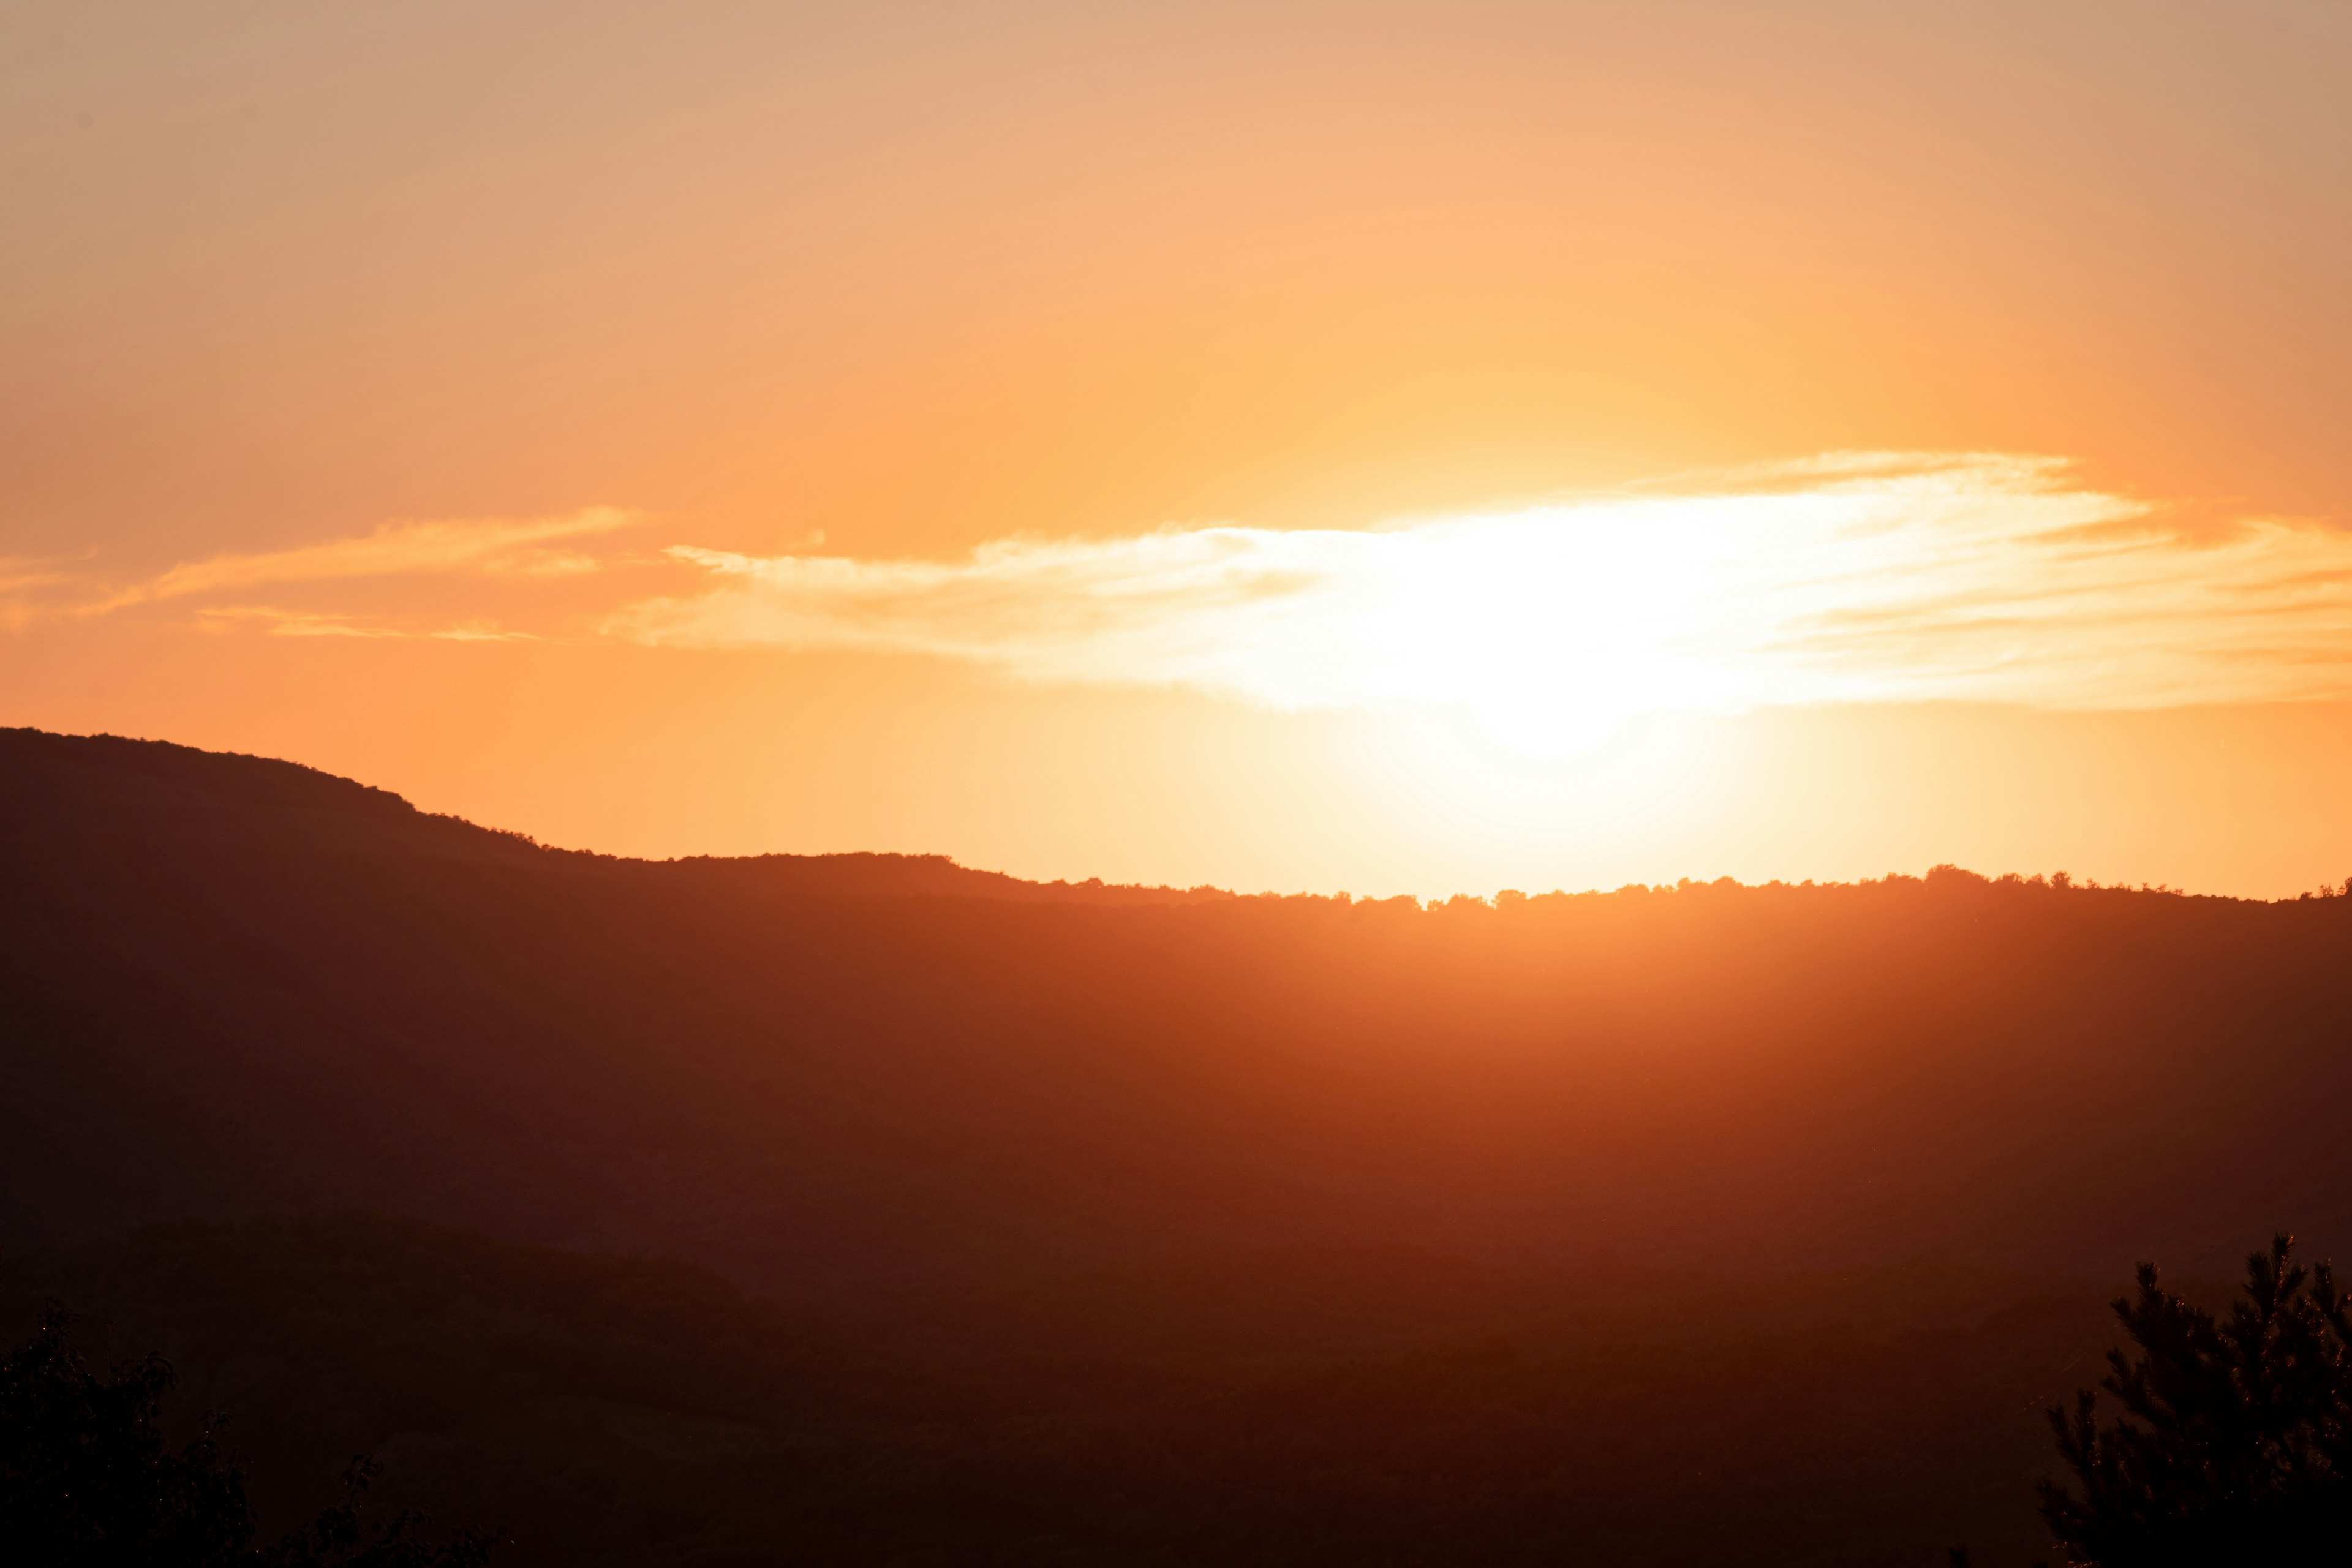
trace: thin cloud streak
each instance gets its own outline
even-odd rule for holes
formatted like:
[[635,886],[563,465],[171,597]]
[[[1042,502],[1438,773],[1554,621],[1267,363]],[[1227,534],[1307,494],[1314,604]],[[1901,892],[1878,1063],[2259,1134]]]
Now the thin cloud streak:
[[47,561],[21,558],[0,558],[0,594],[61,583],[68,580],[67,574],[51,569]]
[[2147,504],[2080,486],[2062,460],[1992,454],[1838,454],[1688,484],[1355,531],[1206,527],[1097,541],[1000,540],[959,562],[867,561],[813,555],[758,557],[678,546],[668,553],[710,574],[703,592],[634,604],[607,620],[607,634],[652,645],[908,652],[971,661],[1034,681],[1192,686],[1285,708],[1465,703],[1531,745],[1574,745],[1633,713],[1840,701],[1986,700],[2058,708],[2137,708],[2352,696],[2352,534],[2306,522],[2263,519],[2192,534],[2167,526]]
[[347,638],[374,640],[439,640],[474,642],[541,640],[531,634],[476,623],[424,631],[388,626],[345,616],[260,605],[206,606],[198,612],[198,626],[216,632],[248,626],[272,637]]
[[404,521],[386,523],[367,535],[268,552],[222,556],[181,565],[78,608],[79,614],[95,615],[147,603],[289,584],[430,574],[475,573],[569,576],[598,569],[595,558],[551,544],[613,532],[639,520],[632,513],[612,508],[593,508],[573,513],[542,518]]
[[24,632],[40,618],[45,606],[41,591],[58,588],[73,581],[69,574],[55,569],[57,563],[47,558],[0,557],[0,630],[15,633]]

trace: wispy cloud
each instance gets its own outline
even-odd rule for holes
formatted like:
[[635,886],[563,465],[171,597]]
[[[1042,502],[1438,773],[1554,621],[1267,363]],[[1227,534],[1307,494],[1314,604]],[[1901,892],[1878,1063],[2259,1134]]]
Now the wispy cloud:
[[52,558],[0,557],[0,630],[19,634],[39,620],[57,592],[74,582],[72,574],[62,569],[63,563]]
[[292,584],[427,574],[472,573],[570,575],[596,570],[595,558],[559,544],[614,531],[637,521],[632,513],[610,508],[595,508],[563,515],[540,518],[420,521],[385,523],[369,534],[269,552],[222,555],[176,565],[160,574],[79,606],[82,614],[100,614],[147,603]]
[[638,520],[611,508],[546,518],[391,523],[362,537],[191,563],[105,595],[55,562],[0,562],[0,625],[26,624],[28,604],[80,615],[173,602],[205,626],[287,638],[526,640],[549,628],[453,617],[446,590],[374,592],[363,615],[313,589],[287,608],[253,589],[427,574],[572,576],[625,565],[697,574],[694,589],[605,612],[602,634],[649,645],[912,653],[977,664],[1030,681],[1195,687],[1285,709],[1465,704],[1527,745],[1575,746],[1632,713],[1842,701],[1985,700],[2061,708],[2115,708],[2352,697],[2352,533],[2305,521],[2252,518],[2218,529],[2083,483],[2063,461],[2000,455],[1863,453],[1660,480],[1602,495],[1351,531],[1200,526],[1103,540],[996,540],[957,560],[866,560],[819,553],[821,536],[775,556],[676,546],[658,555],[593,553],[591,542]]
[[425,630],[389,626],[370,618],[261,605],[217,605],[200,609],[196,625],[207,630],[253,629],[272,637],[349,638],[376,640],[519,641],[539,640],[530,634],[479,622]]
[[740,554],[681,547],[669,553],[709,574],[701,592],[632,605],[608,620],[607,633],[655,645],[899,651],[974,661],[1033,680],[1191,685],[1286,707],[1465,702],[1531,742],[1572,741],[1633,711],[1831,701],[1954,699],[2102,709],[2352,695],[2352,534],[2305,521],[2258,519],[2190,536],[2144,503],[2081,486],[2060,460],[1998,455],[1837,454],[1811,461],[1505,511],[1423,520],[1362,531],[1202,527],[1100,541],[1002,540],[950,563]]
[[25,589],[58,584],[68,580],[68,574],[57,569],[52,562],[41,559],[0,557],[0,594],[17,592]]

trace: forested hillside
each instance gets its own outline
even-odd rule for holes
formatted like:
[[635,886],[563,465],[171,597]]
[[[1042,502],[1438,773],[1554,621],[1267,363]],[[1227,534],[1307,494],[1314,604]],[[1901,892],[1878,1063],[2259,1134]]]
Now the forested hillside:
[[[668,1543],[623,1561],[1205,1561],[1367,1562],[1556,1561],[1570,1541],[1622,1541],[1607,1562],[1936,1562],[1946,1539],[2023,1550],[2045,1441],[2036,1406],[2086,1379],[2108,1337],[2096,1308],[2138,1257],[2224,1276],[2251,1238],[2292,1227],[2322,1257],[2352,1235],[2352,1173],[2335,1131],[2352,1105],[2352,898],[2269,905],[1939,872],[1832,888],[1715,884],[1431,905],[1034,884],[899,856],[644,863],[539,847],[289,763],[20,731],[0,733],[1,1231],[20,1304],[52,1288],[246,1396],[297,1449],[383,1441],[428,1492],[496,1514],[494,1477],[552,1542],[536,1561],[599,1561],[581,1541]],[[385,1215],[241,1225],[241,1215]]]

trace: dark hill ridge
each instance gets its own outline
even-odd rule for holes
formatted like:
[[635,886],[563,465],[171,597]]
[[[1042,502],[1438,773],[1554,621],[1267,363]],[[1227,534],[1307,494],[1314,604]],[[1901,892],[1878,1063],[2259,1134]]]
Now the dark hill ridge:
[[1109,908],[1066,899],[830,898],[764,861],[643,863],[541,849],[289,764],[15,731],[0,766],[0,1027],[13,1091],[0,1107],[0,1212],[16,1235],[71,1237],[143,1218],[321,1206],[379,1208],[543,1242],[674,1253],[762,1289],[826,1294],[1274,1245],[1432,1245],[1480,1258],[1587,1266],[1702,1247],[1771,1266],[1832,1266],[1925,1256],[2108,1270],[2152,1250],[2220,1271],[2248,1236],[2291,1223],[2323,1243],[2352,1232],[2352,1157],[2323,1131],[2352,1110],[2352,899],[2277,905],[1937,877],[1824,888],[1713,886],[1438,907],[1254,898]]
[[19,834],[101,837],[153,833],[227,840],[246,848],[299,842],[306,850],[383,853],[521,865],[564,859],[622,873],[730,879],[750,885],[828,897],[957,897],[1122,905],[1192,902],[1232,896],[1212,887],[1186,889],[1058,881],[1045,884],[961,867],[945,856],[870,853],[683,858],[655,863],[541,846],[524,836],[420,810],[398,795],[289,762],[108,735],[64,736],[30,729],[0,729],[0,811],[15,818]]
[[0,790],[15,808],[61,811],[140,800],[154,805],[171,801],[188,810],[205,806],[321,813],[385,824],[404,823],[421,814],[398,795],[290,762],[235,753],[214,753],[171,743],[106,735],[71,736],[16,727],[0,730]]
[[[2352,898],[2261,903],[1934,874],[1838,887],[1708,885],[1441,905],[1053,890],[916,858],[638,862],[541,848],[291,764],[14,731],[0,747],[0,1247],[76,1299],[184,1355],[206,1387],[331,1450],[357,1418],[442,1501],[478,1515],[507,1495],[554,1531],[526,1562],[1285,1563],[1931,1563],[1965,1536],[1982,1563],[2023,1562],[2045,1442],[2034,1405],[2091,1377],[2104,1338],[2092,1306],[2139,1257],[2215,1275],[2278,1226],[2342,1258],[2352,1221]],[[845,1325],[854,1349],[813,1352],[805,1322]],[[253,1223],[240,1216],[351,1210],[382,1219]],[[740,1352],[745,1404],[712,1403]]]

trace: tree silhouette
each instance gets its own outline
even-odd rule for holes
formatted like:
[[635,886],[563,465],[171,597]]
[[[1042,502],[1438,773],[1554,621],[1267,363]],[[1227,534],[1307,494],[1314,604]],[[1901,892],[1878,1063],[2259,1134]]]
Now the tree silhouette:
[[344,1473],[345,1500],[324,1511],[306,1529],[284,1539],[257,1560],[269,1568],[475,1568],[488,1560],[497,1540],[493,1534],[474,1530],[462,1531],[446,1543],[436,1545],[420,1539],[423,1519],[409,1510],[381,1520],[370,1516],[364,1495],[382,1468],[373,1458],[362,1457],[353,1458]]
[[2225,1322],[2162,1289],[2153,1264],[2139,1266],[2137,1296],[2117,1300],[2114,1307],[2139,1354],[2110,1351],[2111,1372],[2100,1385],[2125,1412],[2109,1426],[2099,1423],[2095,1392],[2080,1391],[2074,1408],[2051,1412],[2059,1450],[2080,1489],[2043,1481],[2041,1508],[2068,1563],[2108,1568],[2314,1560],[2329,1545],[2341,1550],[2352,1515],[2352,1328],[2327,1264],[2308,1270],[2293,1261],[2293,1238],[2282,1234],[2249,1258],[2247,1282]]
[[167,1447],[157,1424],[163,1398],[177,1381],[169,1364],[155,1355],[118,1367],[105,1379],[91,1373],[68,1342],[68,1315],[52,1306],[30,1341],[0,1362],[0,1536],[20,1561],[93,1568],[166,1563],[198,1568],[236,1563],[255,1528],[240,1472],[221,1452],[210,1420],[199,1436],[175,1453]]
[[257,1527],[241,1468],[218,1443],[219,1417],[208,1416],[198,1436],[175,1451],[159,1427],[163,1400],[178,1381],[169,1363],[154,1353],[100,1375],[89,1369],[69,1342],[70,1316],[52,1304],[30,1340],[0,1359],[0,1542],[7,1561],[56,1568],[474,1568],[488,1559],[494,1538],[469,1530],[439,1545],[419,1539],[420,1520],[406,1511],[381,1521],[368,1515],[363,1494],[379,1468],[372,1459],[355,1458],[345,1472],[345,1498],[306,1528],[267,1548],[251,1544]]

